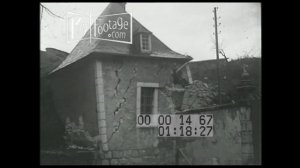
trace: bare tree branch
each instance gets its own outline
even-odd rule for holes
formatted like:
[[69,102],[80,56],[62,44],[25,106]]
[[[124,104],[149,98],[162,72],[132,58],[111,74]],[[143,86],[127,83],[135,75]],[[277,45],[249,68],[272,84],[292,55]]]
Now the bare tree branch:
[[[52,12],[46,7],[44,5],[40,4],[41,8],[42,6],[42,11],[43,13],[43,9],[45,9],[46,12],[51,15],[59,18],[64,19],[63,17],[57,15]],[[42,12],[41,14],[42,16]]]
[[226,57],[225,53],[223,49],[220,49],[219,52],[225,59],[227,63],[228,61],[228,59],[230,58]]

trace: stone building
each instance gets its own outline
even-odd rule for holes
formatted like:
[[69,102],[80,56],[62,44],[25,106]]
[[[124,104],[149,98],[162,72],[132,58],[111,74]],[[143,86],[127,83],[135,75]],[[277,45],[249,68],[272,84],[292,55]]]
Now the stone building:
[[[54,107],[53,113],[58,114],[58,118],[64,125],[64,137],[67,149],[74,149],[81,154],[68,160],[59,161],[62,157],[57,155],[55,162],[44,159],[44,164],[90,164],[113,165],[135,165],[139,164],[164,165],[186,164],[201,165],[221,164],[225,165],[242,164],[251,164],[253,159],[252,131],[251,112],[250,108],[232,105],[221,108],[195,109],[193,107],[184,113],[208,113],[214,115],[214,136],[210,138],[173,138],[159,137],[155,127],[145,128],[137,127],[136,118],[138,114],[157,114],[174,113],[184,109],[184,100],[180,99],[174,99],[173,95],[182,95],[189,88],[193,88],[193,83],[198,83],[200,90],[209,91],[205,83],[192,81],[193,67],[186,66],[192,58],[175,52],[158,39],[155,35],[132,17],[132,25],[133,43],[129,44],[88,38],[91,30],[88,31],[62,63],[48,75]],[[113,14],[126,13],[125,3],[110,3],[99,17]],[[89,155],[82,155],[85,151],[90,151]]]
[[[100,164],[174,164],[174,153],[158,147],[159,141],[155,128],[136,128],[136,118],[137,114],[145,114],[170,113],[174,112],[174,108],[168,95],[162,91],[165,86],[172,86],[173,82],[172,73],[183,64],[191,60],[191,57],[174,52],[162,42],[150,31],[132,17],[133,44],[129,44],[100,40],[95,40],[85,39],[89,36],[90,30],[84,36],[67,57],[50,75],[54,103],[56,111],[59,115],[61,120],[65,122],[66,130],[66,138],[70,146],[74,145],[93,148],[98,147]],[[125,3],[110,3],[100,16],[114,14],[125,13]]]

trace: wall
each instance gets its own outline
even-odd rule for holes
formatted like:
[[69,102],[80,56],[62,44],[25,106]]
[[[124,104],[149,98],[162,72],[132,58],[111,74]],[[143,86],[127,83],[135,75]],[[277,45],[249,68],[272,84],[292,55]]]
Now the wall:
[[[154,58],[150,59],[131,58],[115,59],[110,58],[108,59],[102,59],[102,66],[104,86],[107,136],[108,146],[109,150],[101,154],[103,162],[103,164],[174,164],[174,153],[168,149],[158,148],[159,140],[157,137],[157,133],[155,128],[136,128],[136,112],[137,82],[144,82],[159,83],[160,88],[169,85],[171,85],[173,68],[180,66],[184,62],[177,62],[169,60],[159,59]],[[159,89],[158,94],[158,113],[170,113],[174,112],[174,107],[171,102],[172,101],[170,97],[166,96],[166,93]]]
[[64,122],[59,118],[54,107],[54,104],[52,94],[49,83],[49,79],[46,77],[44,77],[40,79],[40,148],[44,150],[47,149],[56,149],[62,147],[63,143],[64,126]]
[[[200,112],[206,114],[213,114],[214,118],[214,133],[213,137],[202,138],[192,139],[182,148],[184,152],[192,163],[194,165],[210,165],[214,164],[225,165],[231,165],[252,164],[253,162],[252,126],[252,122],[250,120],[250,109],[245,107],[227,107],[229,108],[217,110]],[[182,156],[179,164],[186,164]]]
[[[67,141],[80,141],[81,145],[86,146],[95,146],[96,140],[98,133],[97,124],[95,92],[94,73],[94,66],[93,62],[87,60],[83,60],[80,64],[75,63],[69,67],[64,69],[57,72],[51,76],[51,84],[53,95],[53,99],[55,103],[55,108],[61,119],[64,123],[65,127],[67,127],[65,131],[70,132],[66,135]],[[84,138],[86,137],[91,138],[84,145]],[[76,134],[80,134],[77,138],[72,136]]]
[[[110,57],[101,59],[102,66],[103,86],[105,98],[105,106],[106,134],[108,146],[108,150],[93,150],[99,152],[98,159],[93,163],[105,165],[135,165],[140,164],[145,165],[149,164],[154,165],[171,165],[175,164],[175,157],[174,138],[157,138],[157,129],[153,128],[136,128],[136,99],[137,91],[136,82],[143,82],[159,83],[159,87],[171,86],[173,68],[181,65],[183,63],[168,60],[158,59],[141,59],[137,58],[133,59],[126,58],[120,59]],[[177,147],[180,147],[194,165],[219,164],[251,164],[253,159],[252,130],[252,123],[250,119],[250,109],[243,107],[229,107],[222,110],[208,111],[204,113],[214,113],[214,138],[177,138]],[[87,132],[91,139],[84,139],[89,143],[97,141],[99,132],[97,121],[95,75],[95,61],[87,61],[80,64],[75,64],[64,70],[56,73],[52,80],[52,86],[56,109],[62,120],[64,121],[69,118],[68,124],[79,132]],[[171,97],[161,88],[158,93],[158,113],[170,113],[174,112],[174,108]],[[179,157],[180,164],[187,164],[183,157]]]

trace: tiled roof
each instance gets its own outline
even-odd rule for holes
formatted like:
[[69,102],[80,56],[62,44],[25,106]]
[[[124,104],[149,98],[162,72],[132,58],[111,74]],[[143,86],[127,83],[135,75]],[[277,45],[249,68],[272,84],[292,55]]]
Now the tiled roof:
[[[95,52],[102,53],[107,53],[124,55],[133,56],[139,56],[131,53],[130,49],[132,44],[128,44],[115,42],[96,39],[89,39],[90,32],[90,28],[83,37],[74,48],[65,60],[55,69],[50,73],[52,73],[69,65],[87,56],[91,53]],[[188,56],[177,53],[173,51],[163,43],[154,35],[152,33],[152,52],[149,57],[172,58],[191,60],[192,58]],[[106,15],[113,14],[126,13],[125,9],[118,3],[110,3],[101,14],[99,17]],[[132,22],[133,29],[132,27],[133,36],[138,32],[151,32],[139,23],[136,19],[132,17]]]
[[46,51],[40,51],[40,76],[43,77],[47,76],[47,74],[51,72],[63,62],[68,55],[68,53],[63,51],[58,50],[53,48],[46,48]]

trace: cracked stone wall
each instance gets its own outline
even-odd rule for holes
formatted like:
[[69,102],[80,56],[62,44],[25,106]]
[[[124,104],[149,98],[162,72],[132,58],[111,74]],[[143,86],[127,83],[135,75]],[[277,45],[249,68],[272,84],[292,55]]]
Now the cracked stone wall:
[[[157,148],[159,141],[157,137],[157,133],[155,128],[136,128],[136,109],[137,87],[137,82],[142,82],[159,83],[160,88],[172,84],[172,73],[174,68],[178,67],[184,63],[166,60],[128,58],[126,59],[103,59],[102,61],[105,99],[105,103],[107,130],[107,135],[109,151],[102,154],[104,160],[102,164],[172,164],[174,156],[170,156],[170,152],[163,149]],[[170,104],[170,99],[162,91],[158,91],[158,113],[170,113],[174,112],[174,108],[172,104]],[[168,159],[164,158],[166,157],[171,157]]]
[[[213,164],[226,165],[231,165],[252,164],[253,155],[252,132],[252,127],[250,119],[250,112],[249,108],[241,107],[234,107],[221,110],[217,110],[208,112],[201,112],[204,114],[214,114],[214,136],[210,138],[198,138],[186,144],[183,150],[190,160],[194,165],[209,165]],[[186,163],[181,159],[182,164]]]
[[[108,149],[100,149],[98,155],[101,161],[96,164],[174,164],[174,155],[170,149],[162,148],[157,148],[159,141],[157,137],[155,128],[137,130],[136,125],[136,112],[137,82],[144,82],[159,83],[159,87],[163,87],[172,85],[172,75],[174,68],[178,68],[183,62],[158,59],[141,59],[137,58],[131,59],[126,58],[122,59],[104,58],[100,60],[102,63],[103,86],[105,101],[105,105],[106,135],[108,143]],[[65,137],[70,148],[81,148],[85,146],[86,148],[95,147],[95,142],[97,143],[102,139],[99,135],[97,109],[95,69],[95,60],[82,60],[82,62],[76,63],[65,69],[60,70],[53,75],[51,79],[51,87],[56,111],[59,115],[61,122],[65,123],[66,131]],[[174,111],[174,107],[171,103],[171,98],[167,96],[164,92],[159,90],[158,93],[158,113],[170,113]]]
[[[103,86],[105,97],[106,131],[108,143],[108,150],[100,151],[98,164],[108,165],[129,164],[174,164],[175,154],[172,148],[172,140],[163,143],[157,136],[156,128],[136,128],[136,110],[137,82],[144,82],[159,83],[160,87],[172,86],[172,73],[174,67],[179,67],[182,63],[168,60],[128,58],[118,59],[101,59],[102,64]],[[250,119],[250,111],[246,108],[235,108],[231,109],[210,112],[214,114],[215,128],[215,134],[213,138],[203,138],[189,141],[183,149],[185,153],[191,160],[193,164],[233,164],[250,163],[253,156],[252,133],[252,125]],[[62,121],[73,125],[73,132],[81,132],[79,138],[82,140],[86,139],[95,142],[99,133],[97,121],[95,75],[95,61],[88,62],[83,60],[80,67],[76,64],[57,73],[51,81],[51,85],[55,102],[55,107]],[[174,109],[171,98],[162,90],[158,90],[158,113],[172,113]],[[87,146],[93,146],[89,142]]]

